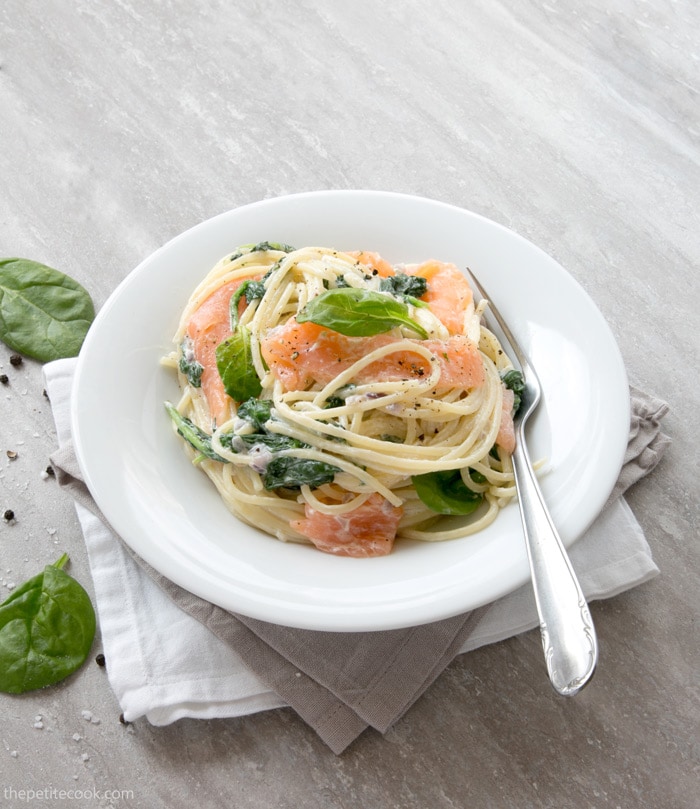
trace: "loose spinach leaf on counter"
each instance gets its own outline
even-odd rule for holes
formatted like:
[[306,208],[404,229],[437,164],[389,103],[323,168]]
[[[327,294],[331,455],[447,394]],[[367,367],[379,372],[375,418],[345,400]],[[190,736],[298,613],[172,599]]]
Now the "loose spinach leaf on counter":
[[327,290],[311,300],[296,317],[298,322],[309,321],[348,336],[371,336],[389,331],[398,326],[407,326],[423,339],[428,339],[429,335],[425,329],[410,317],[407,305],[386,294],[361,288],[342,287]]
[[63,273],[35,261],[19,258],[0,259],[0,339],[12,349],[40,361],[45,362],[64,357],[77,356],[95,314],[93,303],[87,291],[76,281]]
[[262,392],[262,385],[253,364],[249,329],[243,327],[238,327],[231,336],[218,345],[216,349],[216,358],[217,368],[227,394],[236,401],[240,402],[252,397],[256,397]]
[[0,691],[17,694],[54,684],[76,671],[85,661],[92,645],[96,629],[95,613],[88,594],[78,582],[62,570],[69,557],[65,553],[52,565],[46,566],[43,572],[31,578],[15,590],[0,606]]
[[483,495],[468,488],[465,484],[459,470],[446,470],[412,476],[412,482],[421,501],[432,510],[438,513],[448,515],[467,515],[476,510],[483,499]]

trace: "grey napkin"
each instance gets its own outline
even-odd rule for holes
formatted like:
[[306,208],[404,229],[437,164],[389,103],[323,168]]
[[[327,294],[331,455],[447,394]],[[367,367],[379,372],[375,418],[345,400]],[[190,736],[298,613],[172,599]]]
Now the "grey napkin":
[[[200,622],[222,641],[234,648],[252,671],[300,715],[336,753],[340,753],[369,725],[383,733],[406,712],[458,653],[475,628],[494,607],[489,605],[468,613],[426,625],[397,630],[368,633],[338,633],[301,630],[275,625],[230,612],[203,600],[174,584],[156,571],[125,546],[130,555],[177,606]],[[611,497],[611,502],[653,468],[660,459],[670,439],[661,431],[660,422],[669,407],[663,402],[632,388],[630,439],[621,474]],[[107,524],[82,480],[72,445],[68,442],[51,456],[59,484],[69,489],[77,501],[88,508]]]

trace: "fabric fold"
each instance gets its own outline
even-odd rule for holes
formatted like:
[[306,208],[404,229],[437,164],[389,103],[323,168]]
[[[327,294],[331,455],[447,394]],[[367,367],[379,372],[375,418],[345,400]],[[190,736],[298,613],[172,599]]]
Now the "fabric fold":
[[[185,716],[206,718],[237,716],[290,705],[335,753],[340,753],[369,725],[383,733],[403,715],[458,654],[527,630],[538,624],[530,585],[469,613],[418,627],[371,633],[337,633],[292,629],[233,614],[182,589],[154,570],[112,531],[85,484],[71,443],[69,409],[74,360],[59,360],[44,367],[45,382],[56,423],[59,446],[51,458],[59,484],[73,496],[89,556],[110,683],[129,722],[143,715],[154,724],[166,724]],[[658,463],[668,442],[659,425],[668,408],[664,403],[633,389],[629,445],[620,479],[605,510],[569,552],[588,599],[606,598],[649,580],[659,573],[642,532],[621,494]]]

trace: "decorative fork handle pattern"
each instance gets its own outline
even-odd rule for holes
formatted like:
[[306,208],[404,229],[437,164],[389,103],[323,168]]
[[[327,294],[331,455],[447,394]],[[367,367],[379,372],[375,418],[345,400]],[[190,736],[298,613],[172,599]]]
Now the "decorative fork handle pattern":
[[565,549],[547,510],[527,453],[521,428],[516,448],[512,457],[522,519],[540,625],[543,647],[550,681],[557,692],[565,696],[574,696],[590,680],[598,661],[598,646],[595,630],[586,601]]

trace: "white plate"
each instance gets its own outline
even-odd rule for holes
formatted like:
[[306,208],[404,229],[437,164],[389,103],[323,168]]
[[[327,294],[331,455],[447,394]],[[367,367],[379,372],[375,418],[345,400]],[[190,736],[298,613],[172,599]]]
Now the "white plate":
[[88,486],[107,519],[130,547],[159,572],[196,595],[230,610],[279,624],[316,630],[363,631],[397,628],[441,619],[479,606],[511,591],[528,580],[529,573],[516,504],[506,507],[493,525],[477,536],[435,544],[400,541],[391,556],[372,559],[338,558],[301,545],[283,543],[242,524],[228,512],[208,478],[190,464],[172,430],[162,402],[178,398],[175,376],[159,366],[191,291],[217,261],[240,244],[265,240],[381,252],[390,262],[418,262],[432,257],[473,268],[528,351],[544,387],[544,401],[529,428],[531,456],[548,458],[550,470],[541,483],[554,520],[567,546],[580,537],[604,505],[621,467],[629,426],[629,394],[623,363],[615,340],[599,311],[579,285],[550,257],[514,232],[468,211],[430,200],[384,192],[330,191],[275,198],[232,210],[188,230],[151,255],[122,282],[99,313],[83,346],[74,383],[72,425],[78,458]]

